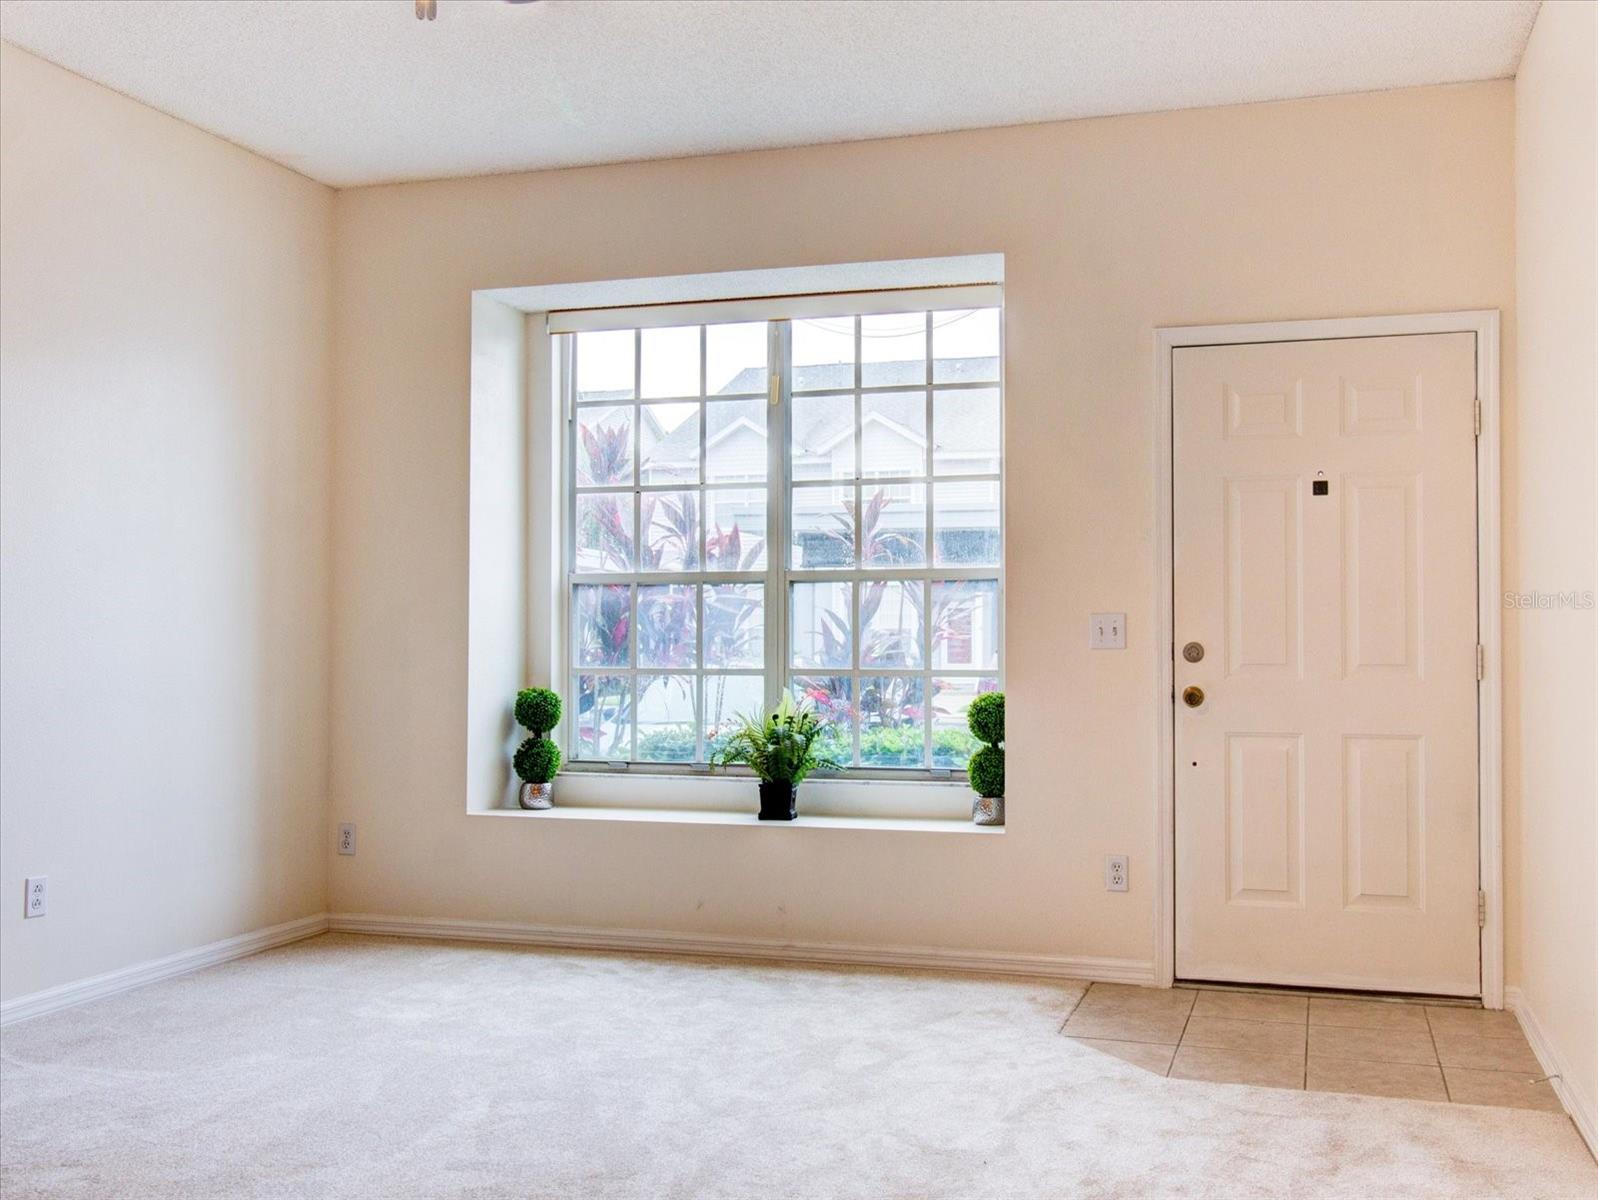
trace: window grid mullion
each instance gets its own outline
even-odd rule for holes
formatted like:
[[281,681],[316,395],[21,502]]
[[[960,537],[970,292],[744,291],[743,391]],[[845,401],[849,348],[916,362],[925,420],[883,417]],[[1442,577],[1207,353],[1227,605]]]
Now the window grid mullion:
[[698,397],[696,417],[698,424],[698,487],[696,492],[699,554],[695,583],[691,585],[695,618],[695,646],[694,669],[690,676],[693,689],[692,705],[694,728],[691,761],[696,764],[703,764],[708,758],[704,737],[707,696],[704,649],[704,621],[706,585],[703,576],[708,564],[708,523],[705,485],[708,477],[707,447],[708,429],[707,381],[708,377],[707,359],[708,343],[707,327],[703,323],[699,327],[699,360]]
[[[863,479],[863,402],[861,391],[863,380],[862,359],[863,339],[863,322],[860,315],[853,318],[854,450],[853,491],[854,523],[854,567],[864,568],[866,550],[863,523],[864,508]],[[861,648],[864,637],[860,582],[856,580],[850,584],[851,599],[852,661],[851,681],[852,737],[851,766],[861,766],[864,710],[862,703]]]
[[859,765],[861,752],[861,726],[863,721],[861,659],[861,588],[858,581],[851,581],[848,585],[850,598],[851,626],[851,663],[849,671],[850,707],[853,717],[852,723],[851,765]]
[[707,689],[705,672],[706,668],[704,653],[704,617],[706,584],[695,585],[696,652],[695,656],[696,672],[694,677],[695,703],[694,763],[704,763],[708,758],[704,737],[706,722]]
[[[611,407],[632,402],[625,399],[574,399],[573,403],[579,408]],[[700,398],[693,395],[671,397],[651,397],[639,401],[646,405],[667,405],[693,402]],[[733,392],[717,393],[713,398],[717,400],[757,399],[764,397],[759,393]],[[967,383],[952,383],[938,386],[961,387],[977,386],[990,388],[997,385],[991,383],[981,383],[974,385]]]
[[[924,467],[926,474],[924,520],[924,539],[923,561],[929,568],[934,562],[934,456],[933,351],[933,312],[926,313],[926,326],[924,350],[925,378],[924,438]],[[923,767],[930,770],[933,765],[933,745],[932,632],[934,615],[932,605],[933,582],[929,579],[923,580],[922,683]]]
[[791,658],[788,585],[787,580],[791,494],[789,475],[789,448],[791,436],[792,354],[792,330],[790,321],[773,321],[768,324],[767,407],[767,570],[764,601],[766,626],[763,688],[767,711],[774,709],[789,686],[788,667]]
[[[602,494],[615,494],[627,491],[656,492],[681,492],[701,485],[679,482],[622,485],[578,485],[573,490],[576,495]],[[940,474],[936,481],[944,483],[999,483],[1002,477],[997,473],[988,472],[962,475]],[[760,480],[739,480],[704,484],[703,489],[711,491],[748,490],[764,486]],[[883,486],[925,484],[933,481],[927,476],[878,476],[869,481]],[[796,490],[837,488],[849,486],[849,480],[804,480],[792,482],[790,486]]]
[[923,590],[922,667],[921,674],[922,686],[923,766],[929,770],[932,766],[932,703],[933,699],[932,678],[932,632],[933,626],[932,593],[933,585],[930,580],[923,580],[920,585]]
[[628,736],[628,753],[626,753],[626,762],[638,762],[638,671],[634,671],[626,676],[626,692],[631,698],[631,702],[628,706],[628,724],[625,731]]
[[709,583],[716,584],[739,583],[758,583],[764,581],[764,573],[748,572],[708,572],[703,574],[694,572],[584,572],[573,576],[572,582],[580,584],[624,584],[636,581],[646,585]]
[[639,690],[639,674],[638,599],[639,585],[635,583],[629,586],[630,615],[628,632],[630,675],[629,679],[631,700],[629,715],[630,723],[630,736],[628,762],[638,761],[638,719],[640,695]]
[[[992,566],[945,566],[870,569],[858,570],[839,568],[814,568],[791,572],[792,580],[796,582],[844,582],[858,579],[866,581],[932,579],[936,581],[991,580],[1000,574],[999,568]],[[584,575],[582,580],[586,581],[591,577]]]
[[[639,572],[642,568],[646,532],[642,526],[642,495],[641,442],[642,408],[640,401],[641,393],[641,328],[634,331],[634,365],[633,396],[631,408],[633,453],[632,458],[634,527],[633,534],[633,572]],[[632,640],[636,642],[636,623],[630,629]]]
[[[992,390],[1000,386],[997,380],[955,380],[934,382],[933,386],[938,391],[977,390]],[[901,394],[921,392],[927,384],[921,383],[885,384],[863,385],[859,390],[869,395],[880,394]],[[804,389],[799,394],[807,398],[819,398],[845,396],[855,389],[848,387]],[[587,401],[591,405],[609,403],[614,405],[615,401]],[[725,397],[718,395],[718,399],[736,398],[733,394]]]
[[[573,642],[576,635],[576,626],[570,615],[574,611],[575,595],[573,579],[575,575],[576,464],[575,449],[577,416],[575,403],[578,339],[573,336],[562,338],[560,389],[563,424],[561,431],[564,442],[564,464],[562,470],[565,511],[565,518],[562,522],[562,554],[560,560],[565,579],[561,606],[567,614],[559,631],[559,664],[570,689],[568,697],[580,696]],[[578,722],[574,711],[571,719],[565,722],[561,737],[563,758],[574,759],[580,756],[580,743],[577,732]]]
[[[903,676],[909,674],[926,673],[917,668],[905,667],[882,667],[866,666],[861,669],[861,674],[866,677],[879,676]],[[941,677],[964,677],[977,678],[993,676],[996,672],[990,669],[968,668],[939,669],[934,673]]]
[[708,407],[706,402],[707,380],[707,328],[702,324],[699,328],[699,397],[697,402],[698,442],[698,515],[698,537],[699,551],[698,568],[702,571],[708,566],[708,522],[706,518],[705,486],[708,474],[707,451],[708,429]]

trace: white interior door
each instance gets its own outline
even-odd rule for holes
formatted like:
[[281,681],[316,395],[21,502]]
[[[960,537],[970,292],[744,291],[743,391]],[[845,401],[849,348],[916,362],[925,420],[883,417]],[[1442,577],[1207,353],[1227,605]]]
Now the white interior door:
[[1184,348],[1173,351],[1173,607],[1175,644],[1176,966],[1178,978],[1479,995],[1475,335],[1452,333]]

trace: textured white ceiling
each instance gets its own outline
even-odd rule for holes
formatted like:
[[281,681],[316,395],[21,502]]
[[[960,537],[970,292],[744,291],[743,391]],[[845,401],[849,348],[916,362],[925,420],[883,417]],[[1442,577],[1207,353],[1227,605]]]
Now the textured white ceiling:
[[437,0],[437,20],[419,23],[411,0],[0,0],[0,36],[52,61],[335,186],[733,151],[1512,76],[1537,11],[1537,0],[1179,0],[821,0],[545,0],[525,5],[486,0]]

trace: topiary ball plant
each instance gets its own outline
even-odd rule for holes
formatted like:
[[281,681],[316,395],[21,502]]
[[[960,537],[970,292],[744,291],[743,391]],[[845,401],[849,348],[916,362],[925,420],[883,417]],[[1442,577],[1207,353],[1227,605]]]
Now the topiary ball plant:
[[973,804],[973,821],[980,825],[1002,825],[1004,821],[1005,753],[1003,746],[1005,735],[1005,698],[1003,692],[990,692],[977,696],[968,707],[968,725],[972,734],[984,744],[970,758],[967,769],[969,781],[978,798]]
[[1005,695],[1001,692],[988,692],[977,696],[970,704],[968,710],[968,725],[973,735],[981,741],[994,746],[1002,745],[1005,738]]
[[1005,785],[1005,753],[1002,747],[986,744],[974,753],[968,763],[968,774],[972,788],[981,798],[1003,798]]
[[532,733],[535,738],[545,736],[558,725],[562,711],[561,699],[555,691],[542,688],[526,688],[517,693],[514,711],[517,722]]
[[553,780],[562,763],[562,756],[559,748],[553,741],[539,737],[528,737],[521,745],[514,755],[514,769],[523,782],[531,784],[545,784]]
[[532,733],[516,750],[513,760],[514,770],[523,782],[518,794],[518,804],[525,809],[546,809],[552,807],[552,783],[562,764],[561,750],[547,735],[559,724],[562,713],[561,699],[555,691],[543,688],[524,688],[517,693],[513,709],[516,721]]

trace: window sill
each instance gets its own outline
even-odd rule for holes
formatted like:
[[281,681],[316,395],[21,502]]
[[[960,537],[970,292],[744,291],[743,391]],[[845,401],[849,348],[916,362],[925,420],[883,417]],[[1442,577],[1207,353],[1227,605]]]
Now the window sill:
[[[541,812],[612,813],[591,819],[624,819],[631,813],[655,814],[653,820],[735,824],[754,821],[758,803],[755,779],[746,775],[649,773],[644,771],[609,772],[592,769],[560,772],[554,784],[555,809]],[[807,818],[843,821],[844,827],[873,828],[872,822],[889,822],[885,827],[942,829],[970,824],[973,794],[964,782],[929,780],[873,780],[816,776],[806,780],[799,789],[799,808]],[[519,814],[513,775],[495,807],[468,806],[471,811]]]
[[584,806],[556,807],[547,810],[497,809],[478,810],[471,815],[517,818],[545,821],[584,821],[745,826],[772,829],[790,828],[864,830],[874,831],[998,835],[1005,833],[1003,826],[976,826],[969,819],[818,815],[803,814],[791,821],[760,821],[755,813],[690,809]]

